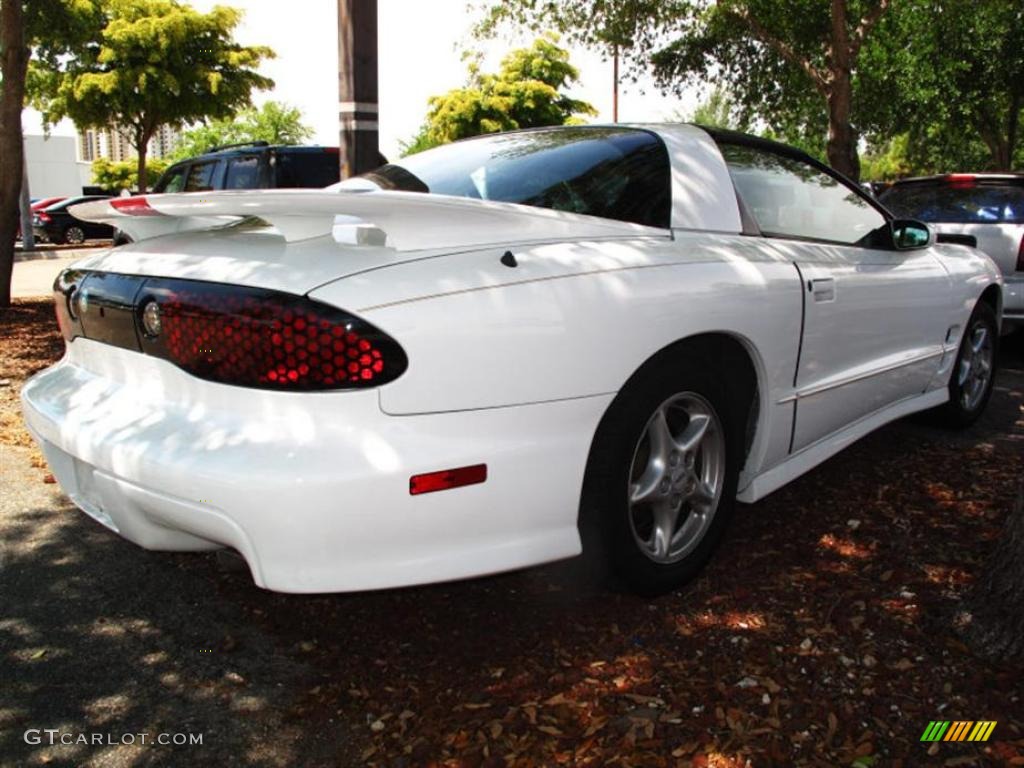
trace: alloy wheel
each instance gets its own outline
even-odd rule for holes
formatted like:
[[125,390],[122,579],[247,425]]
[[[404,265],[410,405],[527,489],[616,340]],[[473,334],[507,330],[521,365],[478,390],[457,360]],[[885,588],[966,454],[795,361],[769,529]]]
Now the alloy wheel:
[[694,550],[708,530],[719,506],[725,479],[726,458],[725,437],[721,422],[712,405],[702,396],[693,392],[682,392],[670,397],[657,408],[648,421],[635,447],[629,476],[628,503],[630,526],[636,545],[652,561],[665,565],[679,562]]
[[984,397],[993,374],[994,350],[993,340],[988,326],[983,320],[977,320],[970,327],[965,338],[963,350],[960,361],[957,380],[960,394],[960,404],[965,411],[972,411],[977,408]]

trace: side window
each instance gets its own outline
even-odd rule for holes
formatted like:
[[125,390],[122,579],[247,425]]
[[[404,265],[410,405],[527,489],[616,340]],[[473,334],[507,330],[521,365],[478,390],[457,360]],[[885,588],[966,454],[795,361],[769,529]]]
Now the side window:
[[153,193],[174,193],[181,192],[185,184],[187,165],[181,165],[168,170],[153,189]]
[[339,154],[326,151],[294,151],[282,150],[271,156],[275,169],[276,188],[320,188],[340,181]]
[[856,244],[885,223],[885,217],[856,191],[810,164],[758,148],[739,145],[721,144],[720,149],[727,164],[734,184],[764,234],[822,240],[847,244]]
[[212,191],[214,176],[219,161],[209,161],[207,162],[193,164],[188,175],[184,191],[188,192],[203,191]]
[[254,189],[259,187],[259,155],[245,155],[233,158],[228,161],[224,185],[224,189]]

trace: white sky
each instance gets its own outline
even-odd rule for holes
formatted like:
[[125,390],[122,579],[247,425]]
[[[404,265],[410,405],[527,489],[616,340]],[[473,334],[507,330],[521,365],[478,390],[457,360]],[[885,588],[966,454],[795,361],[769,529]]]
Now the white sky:
[[[380,135],[381,150],[390,160],[398,157],[399,140],[411,139],[424,119],[428,98],[464,84],[467,73],[460,46],[470,46],[484,55],[484,71],[493,70],[507,50],[530,43],[532,35],[475,42],[469,32],[480,12],[469,7],[466,0],[378,0]],[[329,145],[338,144],[337,83],[336,0],[190,0],[194,7],[205,12],[218,3],[244,9],[245,17],[235,34],[241,43],[269,45],[278,57],[264,64],[260,71],[277,82],[274,90],[255,94],[256,104],[271,98],[301,108],[305,122],[315,130],[312,142]],[[699,100],[699,94],[687,93],[682,100],[672,96],[664,97],[650,81],[621,84],[619,116],[621,121],[656,121],[670,119],[678,109],[688,114]],[[595,52],[573,48],[569,59],[580,71],[580,81],[570,94],[593,104],[600,112],[595,121],[612,120],[612,65]],[[27,133],[41,133],[39,115],[27,109],[23,123]],[[55,135],[74,135],[74,127],[66,121],[52,130]]]

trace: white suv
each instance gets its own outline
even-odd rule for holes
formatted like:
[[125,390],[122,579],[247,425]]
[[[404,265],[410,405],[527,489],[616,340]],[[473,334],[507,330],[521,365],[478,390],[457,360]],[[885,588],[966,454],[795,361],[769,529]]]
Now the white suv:
[[896,182],[879,194],[878,199],[898,216],[926,221],[941,233],[974,236],[979,249],[987,253],[999,266],[1004,276],[1004,331],[1024,328],[1024,174],[955,174],[907,179]]

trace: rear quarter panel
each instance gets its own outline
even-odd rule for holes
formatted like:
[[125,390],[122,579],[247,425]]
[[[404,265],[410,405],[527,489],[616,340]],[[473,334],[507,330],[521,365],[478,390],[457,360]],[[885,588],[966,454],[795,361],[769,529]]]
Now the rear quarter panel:
[[[409,369],[400,379],[380,389],[382,410],[397,415],[490,408],[617,393],[632,374],[655,353],[680,339],[706,332],[725,332],[739,339],[749,350],[760,377],[761,415],[773,438],[760,447],[773,456],[785,452],[791,409],[771,406],[791,390],[800,336],[802,286],[794,267],[751,238],[677,232],[677,239],[566,243],[513,249],[519,266],[513,269],[500,264],[501,248],[409,263],[346,278],[311,293],[312,297],[356,312],[398,340],[409,356]],[[408,295],[407,299],[379,301],[386,296]]]

